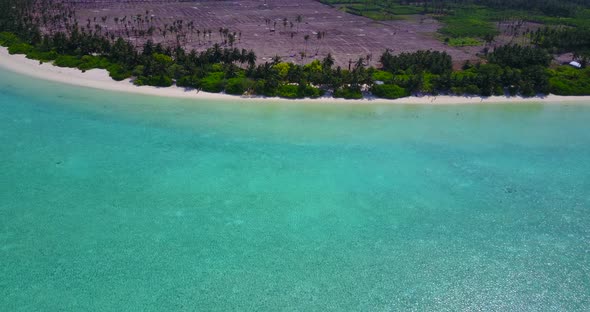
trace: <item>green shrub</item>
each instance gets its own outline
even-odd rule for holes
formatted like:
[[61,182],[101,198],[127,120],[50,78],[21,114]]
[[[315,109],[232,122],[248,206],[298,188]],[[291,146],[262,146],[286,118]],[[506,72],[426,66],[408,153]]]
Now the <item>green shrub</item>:
[[590,68],[586,68],[581,70],[568,66],[562,66],[554,70],[550,71],[549,86],[550,84],[550,92],[557,95],[590,95]]
[[145,66],[141,65],[137,65],[132,71],[132,75],[136,77],[139,77],[143,75],[144,74]]
[[300,86],[300,92],[302,92],[304,97],[313,98],[317,98],[324,95],[324,90],[314,87],[310,85],[303,85],[305,86]]
[[184,66],[180,65],[175,63],[175,64],[169,66],[168,71],[169,75],[175,79],[179,79],[186,75],[188,73],[187,72],[184,68]]
[[299,86],[290,84],[280,85],[277,91],[277,94],[279,97],[293,99],[298,98],[302,98],[303,96],[299,91]]
[[184,76],[179,79],[176,81],[176,85],[180,87],[191,88],[198,88],[200,85],[200,80],[197,75],[193,75],[191,76]]
[[392,84],[384,84],[382,85],[374,85],[371,90],[374,95],[381,98],[392,99],[396,99],[404,97],[409,96],[409,92],[405,89],[399,86]]
[[9,46],[8,50],[9,54],[26,54],[33,50],[33,48],[31,45],[24,43],[17,43]]
[[80,64],[77,66],[80,70],[84,70],[83,71],[97,68],[100,69],[106,69],[113,64],[105,58],[97,56],[85,55],[87,56],[83,56],[80,60]]
[[242,95],[249,89],[253,86],[253,82],[249,79],[243,78],[232,78],[227,80],[227,82],[225,86],[225,91],[227,94],[238,95]]
[[8,32],[0,32],[0,45],[7,47],[13,45],[20,43],[22,43],[22,42],[15,34]]
[[163,75],[158,75],[160,76],[156,76],[150,77],[148,84],[152,86],[161,87],[168,87],[172,86],[173,82],[171,78],[169,76]]
[[461,95],[465,94],[465,92],[464,88],[460,87],[451,87],[451,93],[455,95]]
[[493,95],[497,96],[501,96],[505,95],[505,93],[504,89],[500,86],[496,86],[493,91]]
[[158,75],[154,76],[142,76],[136,77],[133,81],[134,84],[138,86],[144,86],[165,87],[169,87],[173,85],[173,81],[172,80],[169,76],[163,75]]
[[394,75],[392,73],[385,71],[380,70],[376,70],[373,74],[372,78],[374,79],[372,80],[379,81],[388,82],[393,80],[394,79]]
[[470,84],[471,85],[467,85],[465,89],[465,93],[471,95],[479,95],[480,93],[480,89],[476,85]]
[[253,87],[254,94],[263,96],[272,97],[277,96],[277,91],[278,87],[273,83],[269,83],[267,80],[263,79],[259,79],[254,82]]
[[111,64],[107,69],[111,78],[114,80],[118,81],[122,81],[123,80],[131,77],[131,73],[122,66],[118,64]]
[[33,49],[26,54],[26,57],[30,59],[37,60],[44,62],[47,62],[55,60],[59,55],[55,51],[43,52]]
[[252,88],[254,94],[264,96],[275,96],[276,94],[276,89],[268,88],[267,89],[266,80],[264,79],[259,79],[255,80]]
[[532,97],[536,95],[533,84],[530,82],[525,81],[521,81],[520,86],[519,84],[520,90],[520,95],[522,95],[524,97]]
[[212,72],[214,73],[210,73],[200,81],[200,86],[203,91],[214,93],[218,93],[222,91],[224,88],[224,81],[223,79],[224,73],[220,72]]
[[354,99],[361,99],[363,96],[361,91],[360,88],[356,87],[345,87],[335,90],[334,95],[335,98]]
[[310,86],[312,85],[306,84],[297,85],[295,84],[286,84],[279,86],[277,90],[277,94],[279,97],[292,99],[303,98],[307,97],[310,98],[315,98],[319,97],[323,95],[323,90]]
[[137,86],[142,86],[147,85],[146,80],[148,79],[144,76],[137,76],[132,79],[132,83]]
[[210,66],[210,70],[208,71],[213,72],[223,72],[224,68],[223,70],[223,65],[221,64],[211,64]]
[[478,46],[482,44],[483,43],[479,40],[475,38],[467,37],[462,37],[458,38],[446,38],[450,40],[445,40],[445,42],[450,46],[457,47],[474,46]]
[[61,55],[56,58],[54,65],[61,67],[75,68],[79,66],[80,65],[82,61],[78,57],[69,55]]
[[484,7],[476,6],[469,7],[465,7],[456,10],[451,14],[440,17],[439,18],[445,25],[438,31],[442,34],[454,38],[482,38],[486,36],[495,35],[499,33],[494,24],[495,15],[494,11]]

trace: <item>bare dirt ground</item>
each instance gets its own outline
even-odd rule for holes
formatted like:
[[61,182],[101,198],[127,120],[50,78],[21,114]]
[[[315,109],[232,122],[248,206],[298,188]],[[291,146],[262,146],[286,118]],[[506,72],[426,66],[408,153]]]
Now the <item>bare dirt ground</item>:
[[[191,0],[180,1],[134,0],[119,1],[109,0],[65,0],[75,7],[80,25],[100,25],[105,31],[126,37],[140,45],[146,40],[146,36],[135,35],[137,31],[154,27],[152,38],[155,42],[162,42],[173,45],[177,42],[177,34],[182,34],[180,41],[183,46],[200,50],[205,49],[216,43],[228,46],[227,37],[220,32],[219,28],[227,28],[230,34],[235,33],[235,47],[255,51],[259,62],[263,62],[278,54],[283,60],[298,63],[307,63],[314,59],[320,59],[332,52],[337,64],[345,68],[360,57],[366,58],[370,54],[368,65],[377,65],[379,57],[386,48],[396,53],[430,49],[448,52],[458,65],[467,60],[477,60],[476,54],[482,47],[457,48],[447,46],[433,36],[440,24],[432,18],[418,16],[405,20],[380,22],[346,13],[313,0]],[[165,31],[178,20],[183,20],[183,31]],[[296,20],[300,14],[302,22]],[[193,27],[186,27],[191,21]],[[302,58],[302,51],[307,55]]]

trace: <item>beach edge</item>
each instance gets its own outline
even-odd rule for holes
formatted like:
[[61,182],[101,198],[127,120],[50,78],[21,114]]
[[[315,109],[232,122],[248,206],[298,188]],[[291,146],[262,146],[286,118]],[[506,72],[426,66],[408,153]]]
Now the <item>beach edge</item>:
[[412,104],[433,105],[516,103],[556,103],[563,102],[590,103],[590,96],[565,96],[551,95],[525,98],[517,96],[513,97],[502,96],[478,97],[439,95],[441,96],[424,96],[420,97],[414,96],[394,100],[375,98],[366,98],[354,100],[328,97],[322,97],[314,99],[285,99],[276,97],[244,96],[231,95],[220,93],[211,93],[193,90],[175,86],[161,88],[148,86],[136,86],[128,79],[121,81],[116,81],[111,78],[106,70],[94,69],[83,72],[75,68],[62,68],[49,63],[42,63],[36,60],[29,59],[24,55],[19,54],[11,55],[6,47],[0,47],[0,68],[20,74],[39,79],[71,85],[102,90],[138,94],[143,95],[200,100],[252,101],[303,103],[342,104],[357,104],[361,105],[374,104],[397,104],[408,105]]

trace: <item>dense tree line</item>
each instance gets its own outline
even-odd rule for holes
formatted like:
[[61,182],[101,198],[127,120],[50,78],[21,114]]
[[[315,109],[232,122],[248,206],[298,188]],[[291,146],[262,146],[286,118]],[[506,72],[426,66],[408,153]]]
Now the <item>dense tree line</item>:
[[355,4],[364,4],[369,8],[380,6],[384,8],[395,8],[393,4],[406,5],[411,5],[423,8],[423,13],[432,13],[439,14],[448,12],[454,8],[461,7],[470,4],[475,4],[501,10],[517,10],[533,12],[539,12],[548,16],[558,16],[563,17],[574,16],[580,8],[588,8],[590,5],[590,0],[357,0],[353,1],[345,0],[319,0],[324,3],[348,5]]
[[512,95],[533,96],[537,94],[545,94],[549,93],[549,76],[545,67],[539,66],[532,66],[521,69],[490,63],[491,64],[478,64],[463,71],[459,71],[452,74],[450,82],[452,94],[476,94],[486,96],[507,94]]
[[546,50],[534,47],[526,46],[525,47],[517,45],[507,45],[496,48],[492,53],[487,56],[489,62],[495,64],[505,67],[520,68],[518,69],[527,68],[533,66],[541,66],[545,67],[549,65],[552,58]]
[[380,59],[383,69],[394,73],[400,71],[410,70],[417,73],[425,71],[438,75],[452,72],[452,57],[445,52],[433,51],[418,51],[414,53],[402,53],[398,55],[392,55],[388,49],[383,54]]
[[551,57],[543,47],[524,47],[513,45],[499,47],[487,55],[486,63],[471,64],[467,63],[461,71],[453,71],[451,57],[444,52],[424,51],[394,55],[387,49],[380,58],[382,69],[367,68],[363,57],[350,63],[348,68],[334,67],[334,60],[331,55],[304,65],[282,62],[278,56],[269,62],[259,63],[254,52],[230,47],[221,47],[218,43],[203,51],[187,51],[179,45],[171,46],[156,44],[149,40],[139,49],[126,40],[105,35],[99,30],[79,26],[75,18],[63,17],[69,22],[61,29],[42,32],[38,23],[45,18],[38,10],[39,2],[32,0],[7,0],[0,4],[0,44],[8,47],[10,53],[20,53],[41,61],[53,61],[56,66],[75,67],[85,71],[94,68],[106,69],[115,80],[131,78],[135,84],[165,87],[173,85],[211,92],[224,92],[237,95],[250,94],[291,98],[318,97],[329,91],[334,97],[351,98],[361,98],[366,93],[385,98],[397,98],[415,94],[497,95],[507,94],[529,96],[551,92],[562,94],[589,94],[590,76],[588,69],[575,74],[567,70],[548,70]]
[[[586,0],[473,0],[474,3],[498,9],[508,9],[532,11],[537,10],[548,16],[571,16],[575,14],[578,7],[587,7],[590,5],[590,1]],[[465,3],[465,1],[457,0],[451,0],[457,3]]]
[[572,52],[586,61],[590,56],[590,28],[579,28],[567,27],[551,28],[547,27],[535,31],[531,36],[533,43],[539,46],[550,50],[555,53]]
[[516,95],[532,96],[536,94],[545,94],[549,92],[549,76],[546,68],[550,60],[548,53],[542,49],[511,45],[500,47],[488,55],[487,64],[474,64],[466,63],[462,71],[452,71],[452,64],[450,56],[445,53],[425,51],[421,51],[414,53],[405,53],[395,56],[387,51],[382,55],[383,70],[387,71],[389,75],[380,74],[379,78],[384,79],[384,84],[373,86],[373,92],[379,95],[392,98],[413,93],[471,95],[481,95],[485,96],[511,94]]

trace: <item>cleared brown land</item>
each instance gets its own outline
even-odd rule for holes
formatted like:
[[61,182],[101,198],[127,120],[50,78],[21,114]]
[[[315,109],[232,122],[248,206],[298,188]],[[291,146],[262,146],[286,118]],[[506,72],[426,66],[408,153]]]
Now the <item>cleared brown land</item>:
[[[255,50],[259,63],[278,55],[285,61],[304,63],[324,57],[331,52],[339,66],[348,67],[349,61],[372,55],[368,64],[375,65],[383,51],[388,48],[396,53],[430,49],[449,52],[457,64],[476,59],[475,55],[481,48],[451,48],[433,37],[440,25],[436,20],[426,17],[415,17],[407,20],[379,22],[346,13],[313,0],[250,0],[232,1],[210,0],[178,1],[147,1],[65,0],[75,7],[80,25],[86,25],[90,19],[90,26],[100,25],[104,31],[117,34],[141,44],[146,40],[147,36],[138,35],[138,31],[146,31],[153,25],[152,40],[173,45],[177,42],[177,34],[182,34],[178,41],[185,47],[201,50],[218,43],[229,47],[228,37],[219,32],[219,28],[227,28],[230,34],[236,33],[234,47]],[[182,31],[165,31],[178,20],[183,20]],[[302,16],[303,22],[297,22],[297,16]],[[211,35],[204,36],[210,29]],[[318,39],[318,34],[326,34]],[[301,52],[307,55],[302,59]],[[192,22],[191,27],[186,26]]]

